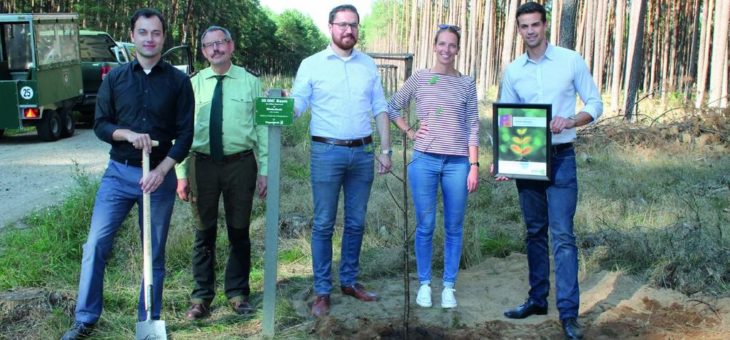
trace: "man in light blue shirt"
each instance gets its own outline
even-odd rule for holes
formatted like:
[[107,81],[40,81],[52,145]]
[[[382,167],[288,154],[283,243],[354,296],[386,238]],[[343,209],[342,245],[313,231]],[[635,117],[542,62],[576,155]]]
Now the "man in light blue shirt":
[[387,173],[391,168],[389,131],[386,102],[376,65],[370,57],[353,48],[358,40],[359,16],[355,7],[350,5],[341,5],[330,11],[329,26],[332,42],[326,49],[303,60],[298,70],[291,94],[295,101],[295,111],[298,116],[309,107],[311,112],[310,132],[312,136],[311,153],[311,180],[314,208],[314,217],[312,235],[312,248],[314,287],[316,298],[312,307],[312,314],[317,317],[328,314],[330,306],[332,251],[332,240],[340,190],[344,188],[344,229],[341,248],[341,260],[339,274],[342,293],[364,301],[376,301],[377,295],[367,291],[357,280],[359,268],[359,256],[364,230],[367,205],[374,176],[373,169],[375,159],[371,123],[374,117],[381,142],[381,149],[377,157],[379,174]]
[[[501,85],[500,103],[515,103],[551,104],[553,116],[549,126],[552,134],[552,163],[550,181],[516,180],[523,217],[527,228],[526,240],[530,286],[529,297],[525,303],[504,313],[507,318],[522,319],[534,314],[547,315],[547,298],[550,288],[549,275],[548,230],[551,235],[555,266],[556,302],[566,339],[582,339],[582,333],[577,322],[579,301],[577,249],[573,229],[573,220],[576,209],[578,192],[575,156],[573,145],[576,135],[575,128],[596,120],[602,113],[603,105],[597,88],[582,57],[574,51],[548,44],[545,37],[546,25],[546,12],[543,6],[529,1],[518,9],[516,17],[519,32],[526,44],[526,53],[518,58],[507,67]],[[576,115],[576,92],[585,105]],[[496,180],[507,180],[501,177]]]

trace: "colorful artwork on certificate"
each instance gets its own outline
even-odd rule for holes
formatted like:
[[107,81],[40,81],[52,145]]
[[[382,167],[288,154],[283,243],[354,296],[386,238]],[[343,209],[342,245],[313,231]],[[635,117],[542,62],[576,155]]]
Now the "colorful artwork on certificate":
[[544,161],[547,155],[546,140],[546,128],[545,111],[540,109],[525,109],[503,108],[498,111],[499,123],[499,137],[500,141],[499,150],[501,160],[522,161]]
[[498,175],[514,178],[519,178],[543,180],[548,180],[550,164],[550,145],[551,137],[548,127],[551,116],[551,106],[543,104],[513,104],[495,103],[493,107],[494,113],[494,142],[495,170]]

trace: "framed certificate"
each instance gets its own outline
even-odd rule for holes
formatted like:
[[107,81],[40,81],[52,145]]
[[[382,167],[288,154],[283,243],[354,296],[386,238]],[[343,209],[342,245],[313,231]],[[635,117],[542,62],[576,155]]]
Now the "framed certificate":
[[521,104],[493,103],[493,162],[495,175],[518,179],[526,179],[550,181],[551,165],[551,134],[549,130],[549,123],[551,119],[551,104]]

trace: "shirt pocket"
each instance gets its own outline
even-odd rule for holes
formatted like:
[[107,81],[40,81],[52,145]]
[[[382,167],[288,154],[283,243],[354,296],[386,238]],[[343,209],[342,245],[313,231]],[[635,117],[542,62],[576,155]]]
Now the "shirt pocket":
[[235,123],[244,124],[253,124],[254,116],[253,108],[254,103],[252,98],[250,96],[236,95],[230,95],[224,102],[224,111],[225,111],[231,114],[230,118],[234,120]]
[[371,99],[373,94],[373,89],[375,85],[376,80],[378,79],[376,74],[368,69],[362,65],[355,65],[351,71],[352,76],[349,83],[350,88],[353,94],[362,94],[365,98]]

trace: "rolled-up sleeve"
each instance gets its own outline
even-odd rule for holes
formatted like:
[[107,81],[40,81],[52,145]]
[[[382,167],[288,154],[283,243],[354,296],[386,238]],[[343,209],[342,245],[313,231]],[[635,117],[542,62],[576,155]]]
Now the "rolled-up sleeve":
[[587,113],[593,117],[593,122],[596,122],[603,112],[603,103],[599,92],[584,60],[577,55],[574,59],[574,65],[576,72],[574,79],[574,86],[585,106],[580,110]]

